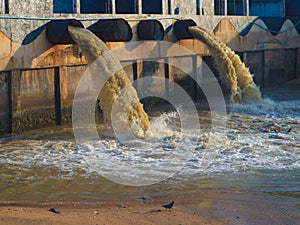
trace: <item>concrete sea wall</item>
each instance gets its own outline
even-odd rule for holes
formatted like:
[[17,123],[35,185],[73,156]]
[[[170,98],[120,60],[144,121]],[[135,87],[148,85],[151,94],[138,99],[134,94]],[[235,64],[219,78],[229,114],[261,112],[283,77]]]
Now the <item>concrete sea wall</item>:
[[[45,27],[50,20],[31,20],[27,18],[17,18],[15,19],[0,19],[0,133],[20,132],[29,129],[51,125],[67,123],[71,121],[71,110],[73,98],[77,85],[86,68],[86,62],[77,45],[67,44],[52,45],[46,38]],[[133,33],[131,41],[140,40],[137,34],[137,27],[140,19],[156,19],[162,24],[164,31],[164,41],[176,43],[192,51],[193,55],[176,55],[180,61],[184,60],[195,74],[203,74],[198,67],[202,62],[195,61],[195,56],[210,57],[210,53],[206,46],[199,41],[191,39],[177,40],[174,35],[173,26],[177,19],[192,19],[200,26],[205,28],[237,52],[253,74],[257,84],[263,87],[274,86],[286,81],[300,77],[300,40],[299,31],[295,21],[284,19],[276,29],[269,19],[252,17],[191,16],[187,17],[171,15],[162,16],[158,15],[116,15],[128,21]],[[199,97],[193,83],[186,81],[185,74],[167,64],[168,59],[160,59],[161,62],[155,72],[156,76],[164,76],[186,86],[195,100]],[[119,59],[123,62],[131,62],[131,66],[125,68],[132,80],[144,75],[147,66],[143,61],[148,58],[136,58],[127,54],[122,54]],[[124,45],[124,42],[106,42],[107,46],[111,49]],[[83,25],[87,27],[98,21],[94,20],[82,21]],[[102,15],[103,18],[110,18],[110,15]],[[71,19],[72,15],[65,15]],[[82,18],[88,18],[86,14]]]
[[71,67],[54,67],[35,69],[16,69],[8,71],[4,71],[0,72],[0,91],[1,97],[0,106],[0,133],[20,132],[26,130],[41,127],[48,125],[59,125],[71,121],[71,107],[76,87],[80,79],[82,74],[85,70],[85,65],[74,65]]

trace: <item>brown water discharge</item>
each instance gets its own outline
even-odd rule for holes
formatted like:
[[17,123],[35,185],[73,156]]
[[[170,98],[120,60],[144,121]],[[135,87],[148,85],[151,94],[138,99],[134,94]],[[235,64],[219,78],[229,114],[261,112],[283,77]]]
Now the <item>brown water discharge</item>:
[[[140,137],[144,137],[145,133],[148,129],[150,124],[147,113],[144,111],[143,106],[140,102],[136,91],[132,85],[126,73],[123,69],[118,59],[112,54],[103,41],[102,41],[87,29],[69,26],[69,32],[74,41],[78,44],[89,64],[96,62],[99,67],[99,73],[106,73],[98,76],[104,75],[110,78],[107,80],[99,94],[100,106],[103,111],[105,121],[111,122],[112,107],[116,100],[124,111],[129,113],[129,115],[123,115],[123,122],[127,124],[130,128],[135,127],[133,131],[136,136]],[[122,89],[124,90],[124,87],[126,91],[120,94]],[[141,129],[136,129],[137,127]]]
[[214,58],[216,66],[221,74],[224,74],[225,79],[230,89],[231,93],[231,101],[234,103],[239,103],[256,102],[261,101],[261,93],[259,89],[254,82],[251,75],[249,70],[241,60],[239,56],[233,51],[224,43],[218,40],[212,35],[202,28],[195,26],[189,28],[190,32],[194,38],[199,40],[206,44],[209,48]]

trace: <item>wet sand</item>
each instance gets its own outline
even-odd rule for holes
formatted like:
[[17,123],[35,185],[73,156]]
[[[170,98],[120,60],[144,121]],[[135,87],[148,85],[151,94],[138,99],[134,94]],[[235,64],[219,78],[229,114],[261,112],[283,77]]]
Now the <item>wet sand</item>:
[[[170,210],[165,209],[156,201],[150,201],[146,199],[142,199],[137,201],[131,201],[106,204],[76,204],[52,205],[48,204],[44,205],[17,205],[2,205],[0,208],[0,224],[11,225],[36,224],[58,224],[62,225],[67,224],[104,224],[109,225],[114,224],[118,225],[127,224],[166,224],[222,224],[226,221],[212,219],[204,215],[207,211],[208,216],[212,206],[211,202],[203,201],[191,201],[191,202],[175,200],[175,206]],[[49,211],[50,207],[60,212],[57,214]],[[161,201],[163,204],[169,202]]]
[[[234,190],[230,191],[222,190],[208,191],[204,189],[196,191],[186,192],[167,191],[157,195],[148,195],[136,197],[125,197],[118,200],[112,199],[99,202],[53,203],[4,203],[0,204],[0,225],[23,225],[27,224],[46,225],[54,224],[65,225],[84,225],[128,225],[146,225],[150,224],[177,225],[198,225],[207,224],[216,225],[223,224],[246,225],[258,224],[263,225],[299,224],[300,219],[297,198],[293,197],[293,192],[290,197],[273,193],[259,193],[254,190],[253,192],[245,190]],[[170,202],[175,201],[174,207],[170,210],[163,208],[162,205]],[[53,208],[60,213],[54,213],[48,210]]]

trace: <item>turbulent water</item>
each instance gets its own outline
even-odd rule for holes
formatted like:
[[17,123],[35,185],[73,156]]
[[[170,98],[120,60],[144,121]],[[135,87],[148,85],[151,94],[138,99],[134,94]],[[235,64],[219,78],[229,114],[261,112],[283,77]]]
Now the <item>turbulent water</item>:
[[[75,142],[71,127],[56,127],[33,131],[25,134],[3,136],[0,140],[0,199],[1,203],[14,202],[18,203],[27,202],[103,202],[118,198],[157,195],[173,195],[172,192],[186,193],[197,190],[209,196],[209,193],[220,193],[215,200],[220,208],[216,216],[224,218],[244,215],[245,219],[253,222],[253,218],[259,219],[254,224],[269,224],[272,217],[277,219],[271,224],[295,224],[299,221],[300,179],[300,100],[278,101],[266,99],[259,103],[232,106],[228,115],[215,115],[221,122],[227,119],[226,126],[215,129],[210,128],[210,111],[198,111],[202,130],[182,133],[179,128],[180,124],[177,112],[162,112],[150,113],[151,129],[164,132],[156,132],[157,136],[150,139],[139,139],[127,145],[123,144],[116,139],[109,128],[98,125],[100,140],[79,145]],[[120,183],[133,185],[152,184],[146,186],[136,187],[124,186],[108,180],[113,180]],[[155,183],[160,178],[165,181]],[[186,161],[182,161],[186,155]]]
[[[210,112],[199,112],[203,129],[199,132],[182,133],[178,132],[179,120],[177,112],[164,113],[157,117],[152,117],[153,129],[165,131],[148,140],[140,140],[134,143],[129,147],[120,143],[111,135],[111,131],[103,127],[98,127],[101,139],[96,143],[88,143],[78,146],[72,137],[72,130],[67,128],[56,128],[37,131],[22,135],[13,135],[2,137],[0,145],[1,191],[1,200],[16,200],[21,199],[25,196],[18,196],[18,185],[23,188],[38,188],[48,183],[49,179],[67,180],[76,177],[83,179],[92,177],[96,178],[101,175],[108,176],[121,173],[129,180],[144,174],[149,168],[149,164],[163,162],[170,163],[169,156],[173,160],[184,152],[190,152],[186,164],[175,177],[180,180],[190,180],[193,176],[205,178],[234,174],[264,174],[275,173],[292,174],[300,169],[300,101],[275,102],[271,100],[264,100],[263,102],[254,104],[233,106],[229,115],[225,116],[218,115],[219,120],[227,120],[227,126],[214,131],[209,127]],[[133,169],[129,170],[125,163],[123,169],[121,163],[119,171],[112,167],[113,159],[119,162],[130,162]],[[164,173],[169,173],[168,168],[158,169],[153,168],[156,176],[164,176]],[[149,177],[144,179],[152,180],[151,173],[146,173]],[[32,192],[33,200],[36,193]],[[173,166],[177,166],[175,161]],[[12,191],[14,188],[17,192]]]
[[241,60],[239,56],[234,53],[228,46],[222,42],[217,40],[214,36],[210,34],[201,27],[189,27],[189,31],[190,31],[194,38],[198,39],[206,44],[211,51],[213,56],[215,60],[216,67],[217,67],[222,78],[224,75],[227,85],[228,85],[232,95],[230,100],[235,103],[239,103],[256,102],[261,101],[261,94],[258,88],[254,82],[251,75],[249,70]]
[[[299,91],[292,100],[289,95],[284,95],[285,87],[279,100],[265,98],[261,102],[245,104],[234,104],[229,107],[227,116],[208,111],[199,111],[197,115],[189,115],[199,118],[201,130],[182,130],[178,111],[169,111],[159,110],[149,113],[150,126],[147,121],[143,127],[149,129],[153,136],[145,139],[129,140],[125,144],[114,137],[112,128],[99,122],[98,127],[99,140],[76,143],[71,127],[52,127],[32,131],[22,134],[8,135],[0,137],[0,199],[1,203],[43,202],[100,202],[122,197],[150,195],[173,192],[185,193],[198,190],[206,194],[210,192],[219,193],[217,203],[218,217],[223,213],[229,215],[240,212],[250,220],[263,217],[261,210],[268,212],[268,221],[259,221],[251,224],[270,224],[269,218],[276,218],[275,224],[296,224],[299,220],[300,155],[300,108]],[[211,123],[212,113],[217,121],[214,128]],[[246,207],[250,210],[243,214]],[[128,81],[124,77],[126,85]],[[119,79],[118,84],[122,83]],[[137,187],[125,186],[132,185]]]

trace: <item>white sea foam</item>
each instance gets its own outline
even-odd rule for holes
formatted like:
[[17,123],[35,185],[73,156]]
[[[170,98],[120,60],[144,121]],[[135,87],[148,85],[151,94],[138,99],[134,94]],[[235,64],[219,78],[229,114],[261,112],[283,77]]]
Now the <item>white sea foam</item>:
[[276,101],[266,98],[268,99],[264,99],[260,102],[247,104],[234,104],[232,107],[232,112],[240,112],[255,115],[262,115],[279,116],[283,116],[285,117],[290,116],[294,117],[295,116],[300,117],[300,100],[286,101]]
[[[158,179],[165,179],[173,175],[178,169],[185,179],[194,174],[200,174],[204,176],[218,176],[218,174],[253,172],[260,170],[291,170],[300,169],[300,130],[297,118],[286,120],[287,123],[293,123],[293,128],[291,132],[286,134],[273,132],[267,133],[262,132],[259,128],[269,122],[276,122],[276,117],[241,116],[238,120],[245,120],[248,127],[242,128],[238,127],[239,122],[226,130],[216,131],[207,130],[199,132],[182,133],[171,129],[168,125],[168,121],[176,119],[174,112],[157,118],[153,119],[153,130],[157,135],[152,138],[132,140],[128,146],[113,138],[103,138],[96,142],[87,142],[79,146],[74,141],[64,140],[24,140],[20,139],[3,141],[0,145],[0,165],[7,165],[18,170],[29,170],[33,167],[39,166],[44,167],[54,167],[66,173],[63,177],[72,176],[79,170],[83,171],[87,177],[95,174],[109,176],[125,183],[133,182],[132,184],[139,185],[138,183],[133,183],[141,177],[151,183]],[[261,120],[260,124],[253,127],[249,121],[257,119]],[[208,135],[211,142],[206,146]]]

